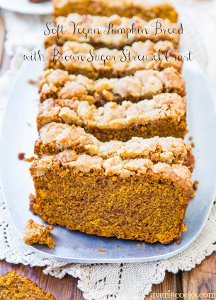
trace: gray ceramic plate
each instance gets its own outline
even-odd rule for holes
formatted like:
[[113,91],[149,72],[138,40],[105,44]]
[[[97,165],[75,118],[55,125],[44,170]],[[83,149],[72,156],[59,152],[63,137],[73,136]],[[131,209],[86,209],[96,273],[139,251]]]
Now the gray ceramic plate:
[[[63,228],[56,226],[54,232],[56,243],[56,247],[53,251],[41,246],[33,247],[43,255],[47,255],[53,258],[69,260],[72,262],[89,263],[144,262],[168,258],[181,252],[189,246],[198,236],[206,222],[214,200],[216,177],[215,169],[216,165],[216,121],[213,100],[206,79],[198,65],[194,62],[185,63],[184,73],[187,83],[187,87],[189,136],[193,136],[196,147],[194,151],[196,159],[196,164],[193,178],[199,181],[199,188],[195,199],[192,200],[187,211],[185,222],[189,229],[183,234],[180,245],[173,245],[147,244],[137,247],[138,242],[120,240],[113,238],[101,238],[67,230]],[[30,62],[23,65],[17,78],[12,86],[4,121],[1,141],[0,162],[3,190],[12,219],[21,237],[22,236],[24,227],[29,217],[39,221],[38,216],[32,216],[28,208],[28,196],[33,190],[33,185],[28,170],[28,164],[18,160],[16,155],[20,152],[25,152],[31,155],[33,150],[33,145],[37,135],[35,124],[35,119],[38,107],[38,102],[37,87],[26,82],[30,79],[36,79],[38,75],[42,73],[42,64]],[[104,248],[106,252],[99,252],[100,247]]]

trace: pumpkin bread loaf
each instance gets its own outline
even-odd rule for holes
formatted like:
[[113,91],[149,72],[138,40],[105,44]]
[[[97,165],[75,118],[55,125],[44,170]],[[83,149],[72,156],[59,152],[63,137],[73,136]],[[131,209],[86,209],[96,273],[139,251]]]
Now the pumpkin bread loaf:
[[[191,146],[185,143],[183,139],[187,131],[186,114],[185,83],[181,74],[183,63],[182,57],[178,51],[181,29],[177,23],[177,13],[170,4],[130,0],[111,1],[99,0],[53,0],[56,26],[63,26],[64,30],[59,36],[52,34],[46,38],[45,70],[39,80],[40,107],[37,119],[39,137],[34,146],[35,157],[30,167],[30,172],[34,182],[35,196],[31,204],[32,211],[51,225],[59,225],[71,230],[77,230],[88,234],[154,243],[158,242],[166,244],[180,237],[186,229],[183,221],[190,199],[194,196],[194,192],[191,178],[194,165],[194,160]],[[155,22],[160,22],[161,28],[173,30],[171,34],[162,30],[158,36],[153,33]],[[78,33],[74,28],[77,23],[84,29],[100,29],[102,34],[93,30],[85,36],[84,32]],[[111,24],[114,34],[104,34],[107,24]],[[128,34],[123,28],[130,28],[134,26],[136,30]],[[150,32],[139,32],[146,27]]]

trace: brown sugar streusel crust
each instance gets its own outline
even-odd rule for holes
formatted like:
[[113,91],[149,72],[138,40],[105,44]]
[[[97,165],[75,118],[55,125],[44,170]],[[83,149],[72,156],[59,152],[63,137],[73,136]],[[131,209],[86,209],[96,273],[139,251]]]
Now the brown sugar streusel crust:
[[78,230],[90,234],[94,234],[102,236],[114,236],[118,238],[139,240],[153,243],[157,242],[168,243],[177,238],[182,234],[184,227],[182,223],[188,203],[193,194],[191,178],[191,173],[187,167],[178,164],[154,163],[149,159],[122,159],[119,155],[107,159],[97,156],[91,156],[84,154],[78,154],[70,149],[53,156],[46,156],[34,161],[30,169],[33,177],[36,193],[36,200],[34,206],[34,211],[41,216],[43,220],[51,224],[58,224],[72,230]]
[[130,140],[126,142],[117,141],[115,140],[107,142],[101,142],[91,134],[86,133],[84,129],[73,125],[71,126],[66,124],[56,123],[50,123],[42,127],[39,133],[39,138],[35,144],[35,154],[39,156],[56,154],[64,150],[74,150],[79,153],[85,153],[92,156],[96,155],[103,158],[109,158],[117,155],[124,159],[147,158],[154,162],[163,162],[171,164],[180,164],[185,165],[192,171],[194,162],[192,151],[192,147],[179,138],[168,137],[164,138],[154,137],[149,139],[145,139],[134,137]]
[[176,94],[161,94],[156,96],[155,96],[150,100],[144,100],[137,103],[132,103],[128,101],[123,101],[122,104],[108,103],[98,108],[93,104],[86,101],[58,100],[49,99],[43,102],[40,106],[40,110],[37,119],[37,124],[39,129],[46,124],[52,122],[65,123],[73,125],[78,125],[85,128],[86,132],[91,133],[101,141],[106,141],[115,139],[125,141],[135,136],[140,137],[147,138],[155,136],[171,136],[183,138],[186,133],[186,103],[185,99]]
[[110,1],[104,0],[53,0],[54,10],[54,14],[57,16],[66,16],[71,13],[74,12],[81,14],[99,15],[106,16],[110,16],[114,14],[117,14],[124,17],[132,17],[135,15],[147,20],[158,18],[168,19],[173,22],[176,22],[178,18],[178,15],[174,7],[168,2],[163,3],[159,2],[146,1],[126,0],[114,0]]
[[58,69],[55,70],[51,69],[45,71],[39,79],[39,85],[40,101],[42,102],[48,98],[59,99],[63,99],[86,100],[98,106],[106,103],[107,102],[115,102],[120,103],[124,100],[128,100],[132,102],[137,102],[144,99],[150,99],[155,95],[162,93],[176,93],[184,97],[186,93],[185,86],[185,82],[181,74],[174,68],[170,67],[163,70],[164,71],[150,70],[144,70],[138,71],[132,76],[128,76],[121,78],[109,78],[111,79],[104,78],[96,80],[95,81],[83,75],[76,75],[70,74],[66,71]]
[[144,42],[135,42],[130,46],[125,46],[123,50],[111,49],[105,48],[95,49],[91,44],[66,41],[63,46],[58,46],[54,45],[47,48],[46,50],[45,59],[46,63],[45,68],[50,70],[50,68],[67,70],[69,73],[85,75],[93,79],[97,79],[101,77],[105,77],[109,78],[116,77],[123,77],[128,75],[132,75],[139,70],[150,70],[148,69],[162,70],[168,67],[173,67],[180,71],[182,70],[182,64],[183,64],[181,56],[178,51],[175,50],[173,44],[168,41],[161,41],[154,43],[148,40]]
[[[150,40],[154,42],[165,40],[171,41],[176,48],[178,48],[181,30],[179,24],[170,22],[168,19],[155,19],[148,21],[146,21],[136,16],[129,18],[121,17],[118,15],[113,15],[109,17],[86,15],[82,15],[73,13],[65,17],[58,17],[55,21],[55,26],[61,28],[63,27],[63,31],[58,33],[59,34],[53,33],[47,35],[44,42],[46,47],[53,45],[53,44],[62,45],[67,41],[73,41],[82,43],[84,42],[89,43],[97,47],[119,48],[119,49],[127,45],[131,45],[133,42]],[[159,32],[155,30],[156,26],[161,28]]]
[[[26,244],[30,245],[35,244],[39,244],[46,245],[50,248],[54,248],[55,247],[55,243],[53,239],[50,235],[50,233],[53,229],[55,227],[51,226],[46,226],[37,223],[31,219],[30,219],[27,224],[25,228],[25,234],[23,239]],[[34,201],[32,204],[32,209],[34,206],[34,204],[36,200],[35,198]]]
[[17,273],[14,271],[12,271],[0,277],[0,299],[3,300],[16,300],[14,299],[27,300],[56,300],[56,299],[51,293],[44,291],[36,284],[27,278],[21,276]]

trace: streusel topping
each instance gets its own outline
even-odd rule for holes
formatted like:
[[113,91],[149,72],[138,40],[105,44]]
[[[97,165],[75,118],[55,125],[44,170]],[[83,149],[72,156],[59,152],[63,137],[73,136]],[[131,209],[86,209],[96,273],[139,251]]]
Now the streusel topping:
[[60,151],[67,149],[71,149],[81,151],[91,155],[96,155],[104,158],[108,158],[117,155],[124,159],[133,158],[147,158],[155,162],[157,161],[164,162],[171,164],[175,163],[184,164],[188,154],[192,155],[191,153],[192,149],[190,145],[185,143],[181,138],[167,137],[163,138],[155,137],[146,139],[135,137],[126,142],[117,141],[101,142],[91,134],[85,132],[83,128],[60,123],[50,123],[41,128],[39,135],[40,137],[38,141],[43,146],[48,145],[53,146]]
[[86,101],[75,101],[67,100],[55,101],[51,99],[44,101],[41,105],[38,117],[42,126],[43,125],[56,118],[61,118],[66,123],[80,125],[84,125],[101,128],[125,128],[131,124],[146,124],[147,122],[169,117],[175,117],[178,121],[186,114],[186,102],[184,98],[174,93],[172,94],[166,93],[154,96],[151,100],[143,100],[137,103],[133,103],[128,101],[123,101],[122,104],[117,104],[113,102],[107,103],[105,105],[98,108],[94,105]]
[[181,74],[176,69],[171,67],[172,68],[167,68],[162,71],[152,70],[144,70],[138,71],[132,76],[128,76],[120,78],[113,78],[109,79],[107,78],[99,79],[95,81],[83,75],[74,75],[60,69],[52,70],[53,69],[46,70],[39,80],[39,88],[41,100],[42,102],[48,98],[71,99],[76,98],[80,100],[86,100],[92,103],[94,103],[101,99],[103,99],[108,102],[114,102],[125,99],[131,100],[136,99],[140,100],[146,98],[151,99],[154,95],[166,92],[174,92],[182,96],[185,96],[185,82]]
[[137,70],[150,70],[148,69],[162,70],[168,67],[173,67],[180,71],[182,68],[182,60],[180,55],[174,48],[173,44],[169,41],[161,41],[154,43],[148,40],[144,42],[135,42],[130,46],[125,46],[123,50],[103,48],[95,49],[91,44],[66,41],[63,46],[58,46],[54,45],[47,48],[46,53],[46,69],[53,68],[61,68],[73,73],[87,74],[87,76],[96,79],[100,77],[121,77],[134,74]]
[[191,177],[191,173],[189,169],[185,166],[177,164],[170,165],[162,162],[154,163],[149,159],[137,158],[139,159],[123,159],[119,156],[115,156],[107,159],[97,156],[91,156],[84,154],[78,154],[72,150],[66,150],[56,155],[50,156],[45,156],[39,159],[34,161],[31,167],[31,173],[33,177],[39,177],[44,175],[51,170],[53,170],[60,165],[70,168],[78,172],[88,173],[92,171],[102,171],[105,175],[109,176],[113,176],[117,175],[121,177],[126,177],[133,176],[137,174],[145,174],[150,171],[156,174],[164,174],[165,177],[169,176],[173,178],[173,180],[184,180],[192,188]]

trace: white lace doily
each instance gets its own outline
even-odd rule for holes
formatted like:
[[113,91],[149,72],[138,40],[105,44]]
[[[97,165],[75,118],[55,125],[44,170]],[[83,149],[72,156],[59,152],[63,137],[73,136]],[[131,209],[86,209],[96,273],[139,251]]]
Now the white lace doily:
[[[85,299],[101,300],[106,299],[133,300],[143,300],[144,296],[150,293],[152,284],[157,284],[163,281],[166,271],[175,273],[179,270],[190,270],[200,263],[207,256],[216,250],[216,204],[214,205],[209,219],[204,229],[198,239],[185,252],[167,260],[153,262],[134,264],[108,264],[88,265],[72,264],[54,261],[40,256],[34,252],[32,248],[24,244],[18,235],[14,234],[15,230],[14,226],[10,220],[6,205],[2,194],[0,194],[0,260],[6,259],[6,261],[13,263],[21,263],[25,265],[36,266],[44,266],[44,274],[49,274],[56,277],[62,278],[66,273],[79,278],[78,287],[83,291]],[[203,14],[204,4],[199,4],[197,7],[181,6],[181,14],[186,29],[186,33],[184,39],[184,43],[195,55],[200,64],[206,70],[213,87],[216,89],[216,78],[214,74],[216,67],[216,62],[213,55],[216,50],[216,46],[211,39],[214,35],[212,29],[215,28],[216,18],[211,11],[215,10],[208,5],[214,5],[213,2],[205,5],[205,15]],[[44,17],[37,17],[21,16],[10,13],[5,13],[6,22],[8,30],[6,48],[7,52],[15,55],[13,59],[11,69],[0,78],[0,122],[6,103],[6,95],[12,79],[22,63],[22,55],[25,48],[30,49],[42,39],[41,34],[44,24]],[[201,32],[208,32],[210,39],[206,41]],[[200,29],[199,22],[203,25],[209,24],[209,28],[204,28]],[[206,50],[202,43],[203,39],[207,45]],[[25,37],[21,42],[18,37]]]

